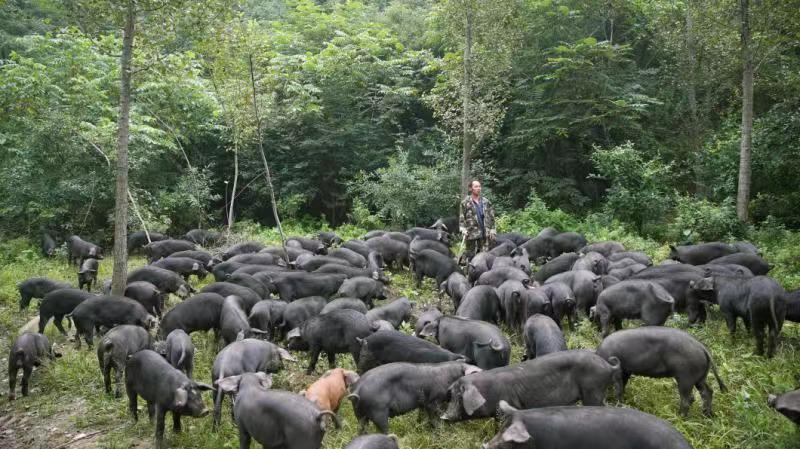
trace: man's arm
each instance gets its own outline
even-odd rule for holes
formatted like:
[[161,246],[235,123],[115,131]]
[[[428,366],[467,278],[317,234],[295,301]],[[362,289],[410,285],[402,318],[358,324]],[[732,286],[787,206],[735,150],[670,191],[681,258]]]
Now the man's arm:
[[465,216],[465,207],[463,202],[462,202],[460,207],[459,214],[459,230],[461,234],[465,235],[467,234],[467,230]]

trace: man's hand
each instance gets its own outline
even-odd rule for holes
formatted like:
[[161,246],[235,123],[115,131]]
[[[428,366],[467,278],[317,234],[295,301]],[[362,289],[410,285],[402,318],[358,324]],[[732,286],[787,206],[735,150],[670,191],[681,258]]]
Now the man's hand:
[[488,236],[489,240],[493,241],[497,238],[496,237],[497,234],[495,229],[490,229],[488,233]]
[[461,234],[466,235],[467,235],[468,231],[466,227],[460,227],[459,230]]

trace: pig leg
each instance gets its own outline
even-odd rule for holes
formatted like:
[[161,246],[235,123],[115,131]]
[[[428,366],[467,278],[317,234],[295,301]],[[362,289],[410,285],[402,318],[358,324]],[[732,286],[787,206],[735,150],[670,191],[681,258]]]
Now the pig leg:
[[694,385],[684,379],[677,379],[678,387],[680,398],[679,412],[681,416],[686,417],[688,414],[689,409],[691,405],[694,400],[693,393],[693,389]]
[[310,363],[306,371],[306,374],[309,375],[313,373],[315,369],[321,350],[315,346],[311,348],[310,355]]
[[776,349],[776,346],[779,335],[780,330],[774,327],[771,323],[769,326],[768,337],[767,357],[769,358],[773,357]]
[[33,367],[23,367],[23,375],[21,383],[22,395],[24,396],[28,396],[29,390],[29,381],[32,371]]
[[363,416],[358,417],[359,428],[359,432],[358,430],[359,435],[363,435],[367,433],[367,429],[368,423],[369,422],[368,417],[364,416]]
[[336,353],[334,352],[329,352],[327,355],[330,370],[336,367]]
[[708,417],[713,416],[712,404],[713,392],[709,385],[707,383],[705,377],[695,384],[695,386],[699,392],[703,403],[703,414]]
[[122,381],[122,368],[125,362],[121,363],[114,361],[115,381],[115,398],[119,398],[121,395],[120,389],[120,385]]
[[138,422],[138,416],[137,407],[138,397],[131,384],[126,383],[126,392],[128,397],[129,403],[129,411],[133,418],[134,422]]
[[239,445],[240,449],[250,449],[251,438],[250,434],[241,426],[239,426]]
[[152,423],[153,419],[155,415],[155,403],[148,400],[147,405],[147,409],[148,417],[151,423]]
[[224,398],[224,394],[219,386],[215,393],[215,397],[213,415],[212,426],[212,430],[216,431],[219,424],[221,420],[221,414],[222,402]]
[[752,322],[752,333],[756,341],[756,355],[764,355],[764,338],[765,340],[764,324],[757,319],[753,319]]
[[181,414],[177,412],[173,411],[172,410],[173,426],[173,430],[175,433],[179,433],[182,431],[181,418]]
[[11,361],[9,365],[13,364],[13,367],[10,367],[8,372],[9,376],[9,400],[14,400],[16,397],[15,393],[16,381],[18,370],[16,366],[15,361]]
[[156,404],[155,408],[156,420],[156,432],[155,436],[156,440],[156,447],[160,449],[161,448],[165,447],[164,442],[165,419],[166,409],[164,409],[162,405]]
[[373,421],[381,433],[388,434],[389,421],[388,410],[380,410],[372,413],[370,420]]
[[[63,326],[62,322],[63,318],[63,315],[56,315],[54,319],[54,324],[61,334],[66,337],[67,333]],[[45,323],[46,325],[46,320]]]
[[603,406],[605,397],[605,389],[604,388],[600,389],[590,389],[583,394],[581,399],[584,406]]
[[[111,362],[110,357],[104,353],[102,363],[103,361],[103,376],[105,391],[109,395],[111,392],[111,379],[110,381]],[[115,397],[119,397],[119,383],[117,383],[117,396]],[[116,378],[117,382],[120,381]]]
[[728,329],[732,339],[735,335],[737,323],[736,322],[737,319],[735,315],[734,316],[732,312],[726,312],[725,314],[725,318]]

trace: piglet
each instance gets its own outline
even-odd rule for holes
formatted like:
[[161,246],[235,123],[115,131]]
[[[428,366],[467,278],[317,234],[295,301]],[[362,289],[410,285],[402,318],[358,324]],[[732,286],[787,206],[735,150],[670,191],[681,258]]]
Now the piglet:
[[322,410],[329,410],[337,413],[342,399],[347,395],[349,387],[358,381],[359,377],[357,373],[340,368],[336,368],[326,372],[321,378],[309,386],[301,395],[313,402]]
[[23,376],[21,384],[23,396],[27,396],[29,391],[29,381],[33,368],[40,365],[44,357],[51,359],[62,356],[54,352],[46,336],[42,334],[26,332],[21,335],[17,338],[12,346],[9,356],[9,400],[13,400],[16,398],[15,389],[18,370],[22,368],[23,372]]

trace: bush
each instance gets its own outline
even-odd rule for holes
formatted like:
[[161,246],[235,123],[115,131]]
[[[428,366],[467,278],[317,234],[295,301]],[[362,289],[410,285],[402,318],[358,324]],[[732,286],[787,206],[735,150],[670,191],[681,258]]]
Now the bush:
[[721,204],[717,204],[704,199],[697,199],[690,197],[682,196],[677,199],[675,210],[675,217],[670,227],[669,237],[674,241],[704,242],[737,239],[743,238],[746,234],[747,228],[737,217],[735,208],[731,201],[727,201]]
[[546,227],[553,227],[563,231],[574,230],[578,226],[579,220],[575,217],[559,209],[549,209],[543,200],[537,195],[535,191],[532,191],[529,198],[528,203],[524,209],[512,212],[508,214],[497,217],[497,227],[499,232],[506,232],[513,231],[531,235],[535,235],[542,229]]
[[671,193],[666,189],[669,184],[670,167],[659,160],[644,160],[630,141],[626,143],[607,150],[595,149],[592,159],[600,173],[599,177],[610,181],[612,186],[608,190],[605,208],[609,215],[616,217],[622,221],[634,225],[639,234],[644,233],[646,224],[661,221],[672,203]]

